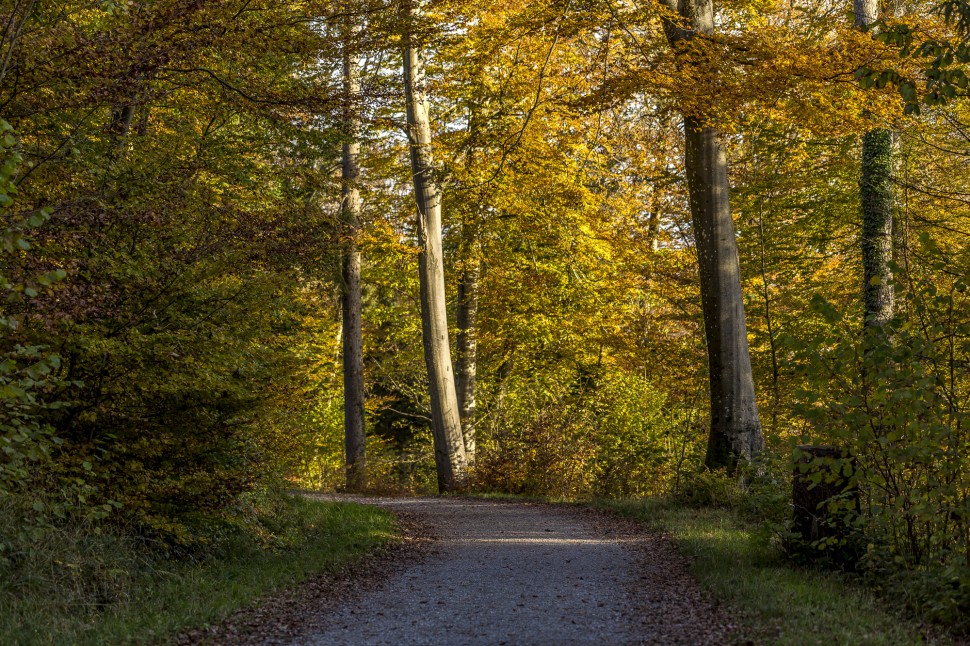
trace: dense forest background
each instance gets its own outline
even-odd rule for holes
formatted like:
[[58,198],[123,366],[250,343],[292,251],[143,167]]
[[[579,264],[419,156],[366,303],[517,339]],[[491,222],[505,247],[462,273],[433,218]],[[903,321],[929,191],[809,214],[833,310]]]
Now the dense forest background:
[[[35,542],[67,525],[134,537],[179,554],[208,550],[225,531],[273,536],[260,515],[282,489],[341,489],[346,479],[342,311],[348,245],[360,255],[367,489],[385,492],[429,492],[437,488],[428,377],[423,349],[416,222],[400,48],[417,46],[424,55],[436,181],[442,188],[444,262],[454,359],[464,380],[462,422],[476,433],[466,488],[568,498],[673,495],[698,504],[738,504],[765,521],[784,543],[794,446],[829,443],[852,451],[838,469],[862,490],[862,505],[852,519],[868,571],[902,582],[937,619],[962,622],[970,602],[970,461],[966,412],[970,395],[970,104],[966,99],[970,10],[960,2],[913,1],[884,6],[867,28],[847,1],[728,0],[715,6],[712,33],[677,41],[681,18],[665,4],[610,0],[492,1],[435,0],[414,7],[374,1],[4,0],[0,14],[0,207],[2,215],[0,354],[0,563],[15,569]],[[714,470],[704,467],[711,424],[710,383],[685,154],[685,119],[717,130],[726,153],[748,344],[766,449],[755,460]],[[887,141],[880,168],[891,197],[891,242],[885,275],[863,279],[864,139]],[[348,222],[342,156],[346,144],[359,144],[359,218]],[[866,291],[882,287],[895,304],[880,325],[866,325]],[[348,60],[358,83],[347,85]]]

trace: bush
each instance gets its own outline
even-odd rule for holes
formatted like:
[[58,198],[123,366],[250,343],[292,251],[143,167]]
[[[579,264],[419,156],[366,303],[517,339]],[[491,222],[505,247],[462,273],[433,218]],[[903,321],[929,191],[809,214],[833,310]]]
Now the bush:
[[673,492],[672,497],[680,504],[695,508],[725,508],[738,509],[746,497],[746,487],[742,476],[736,475],[730,475],[723,469],[712,471],[706,469],[685,473],[682,477],[680,482]]
[[22,519],[32,512],[9,497],[0,501],[0,534],[12,539],[6,554],[0,557],[0,643],[24,645],[134,643],[165,641],[180,630],[216,623],[228,614],[273,591],[320,572],[330,570],[393,538],[393,517],[388,512],[371,507],[305,500],[275,493],[240,496],[239,506],[226,522],[210,524],[203,539],[183,547],[143,538],[135,526],[109,525],[79,517],[24,533]]
[[604,370],[599,373],[588,372],[517,375],[508,378],[501,396],[485,402],[483,418],[488,423],[479,425],[479,455],[475,473],[476,485],[485,489],[509,493],[570,498],[597,496],[628,496],[637,497],[668,491],[682,469],[691,469],[697,461],[701,441],[691,415],[671,406],[648,380],[617,371],[609,374]]
[[[25,324],[24,318],[9,314],[8,306],[0,320],[0,504],[10,496],[26,491],[32,478],[32,471],[40,463],[48,460],[54,447],[61,442],[49,421],[50,414],[67,403],[58,400],[61,391],[67,384],[58,374],[62,357],[48,351],[44,345],[22,343],[20,330]],[[20,261],[22,255],[31,250],[28,232],[46,223],[50,216],[49,210],[43,209],[35,212],[17,213],[12,210],[16,188],[14,180],[22,160],[16,149],[16,138],[10,125],[0,118],[0,214],[4,223],[0,235],[0,299],[9,304],[23,303],[38,296],[44,289],[65,277],[60,269],[27,278]],[[24,519],[32,521],[47,508],[41,501],[34,501],[30,517]],[[0,550],[9,547],[0,532]]]
[[[862,491],[862,513],[853,523],[865,538],[866,554],[862,564],[873,574],[873,580],[935,619],[953,621],[966,606],[966,582],[970,576],[970,458],[966,450],[970,435],[963,403],[970,388],[965,367],[970,364],[970,296],[966,279],[967,255],[947,254],[924,236],[921,252],[929,263],[924,277],[911,276],[902,312],[888,327],[860,333],[857,322],[841,315],[834,306],[817,297],[813,305],[814,316],[826,332],[813,339],[789,339],[788,346],[801,369],[802,388],[796,393],[795,412],[811,430],[794,442],[840,446],[853,454],[855,467],[843,473]],[[947,584],[934,586],[922,584],[940,575]]]

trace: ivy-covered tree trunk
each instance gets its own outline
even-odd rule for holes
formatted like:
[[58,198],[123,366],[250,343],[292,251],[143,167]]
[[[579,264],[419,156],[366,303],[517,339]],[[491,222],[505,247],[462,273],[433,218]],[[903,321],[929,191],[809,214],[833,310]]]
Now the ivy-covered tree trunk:
[[[725,467],[732,468],[739,462],[749,461],[763,449],[764,443],[756,402],[747,336],[736,239],[729,201],[730,188],[726,155],[720,134],[716,129],[705,125],[695,116],[684,117],[685,141],[685,166],[699,267],[700,289],[708,354],[710,382],[710,432],[705,463],[711,468]],[[685,24],[667,23],[666,33],[673,47],[697,34],[712,34],[714,30],[713,7],[710,0],[681,0],[678,6],[669,0],[671,9],[686,19]]]
[[479,279],[479,265],[476,259],[463,271],[458,296],[458,366],[457,385],[460,415],[467,461],[470,464],[474,462],[476,449],[475,426],[477,367],[477,322]]
[[348,140],[343,144],[342,159],[342,217],[345,228],[344,253],[342,260],[342,339],[346,480],[347,491],[363,491],[366,487],[366,458],[363,359],[361,279],[361,260],[357,245],[357,236],[360,222],[361,202],[358,185],[359,171],[359,134],[360,130],[359,101],[360,87],[359,68],[346,42],[343,63],[345,107],[345,120]]
[[[893,250],[893,215],[894,201],[892,184],[896,153],[896,143],[894,134],[890,129],[876,128],[865,133],[863,137],[860,188],[862,211],[861,244],[863,271],[863,302],[866,328],[882,328],[894,316],[894,297],[891,265]],[[862,28],[878,19],[878,0],[854,0],[855,25]]]
[[414,9],[410,5],[404,9],[406,23],[403,52],[407,126],[414,190],[417,207],[417,226],[420,248],[419,259],[421,313],[424,351],[429,383],[435,456],[439,490],[443,492],[453,490],[461,486],[465,478],[467,464],[451,357],[447,317],[441,222],[441,192],[434,176],[431,135],[422,56],[413,34]]

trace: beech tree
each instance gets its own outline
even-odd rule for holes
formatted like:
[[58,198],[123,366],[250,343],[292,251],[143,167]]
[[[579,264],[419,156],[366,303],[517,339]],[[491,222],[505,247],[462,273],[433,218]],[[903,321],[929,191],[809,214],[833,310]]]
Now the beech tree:
[[349,491],[362,491],[366,486],[366,438],[365,434],[361,278],[361,260],[357,245],[358,230],[360,225],[361,200],[358,186],[361,118],[360,113],[360,72],[353,48],[355,37],[360,31],[359,25],[350,24],[354,17],[346,18],[343,57],[344,120],[347,138],[342,147],[341,182],[341,214],[345,230],[342,263],[342,343],[346,472],[346,486]]
[[471,265],[462,271],[458,294],[458,333],[457,337],[458,357],[457,392],[466,458],[469,463],[473,463],[476,449],[475,424],[476,409],[477,361],[477,326],[479,275],[480,268],[476,259],[472,260]]
[[[459,278],[457,304],[457,351],[458,359],[456,385],[466,458],[469,464],[474,464],[476,449],[476,427],[478,354],[478,316],[481,266],[479,237],[481,224],[480,219],[484,210],[481,196],[476,195],[474,204],[466,210],[466,220],[462,222],[459,246],[464,255]],[[475,177],[477,157],[475,150],[478,124],[474,107],[469,114],[469,131],[466,170],[470,177]]]
[[461,487],[465,478],[467,463],[451,356],[448,327],[441,215],[441,189],[436,178],[432,150],[432,141],[423,56],[415,24],[418,14],[412,2],[406,2],[403,12],[403,62],[407,133],[417,214],[417,228],[420,250],[418,257],[419,264],[422,334],[430,397],[435,458],[439,490],[445,492]]
[[[700,289],[707,345],[710,387],[710,430],[706,461],[708,468],[733,467],[738,461],[749,461],[763,449],[764,441],[757,406],[748,344],[736,238],[729,200],[730,187],[726,154],[720,132],[692,114],[685,114],[683,122],[685,141],[685,165],[691,213],[699,267]],[[714,10],[712,0],[667,0],[668,6],[683,22],[667,19],[664,30],[672,47],[677,50],[693,38],[709,36],[714,33]]]

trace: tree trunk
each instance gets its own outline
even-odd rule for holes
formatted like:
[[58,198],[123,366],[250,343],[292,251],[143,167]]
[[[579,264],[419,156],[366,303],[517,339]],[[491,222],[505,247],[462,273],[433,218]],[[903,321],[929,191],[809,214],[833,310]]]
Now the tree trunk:
[[[729,204],[729,181],[726,155],[718,130],[702,124],[695,116],[684,116],[686,146],[685,165],[692,218],[698,257],[701,297],[708,353],[711,403],[709,443],[705,462],[709,468],[733,467],[739,462],[749,461],[763,449],[764,443],[757,407],[748,345],[735,232]],[[713,34],[713,7],[710,0],[681,0],[680,5],[671,8],[688,20],[688,28],[668,22],[666,32],[672,46],[699,33]]]
[[[894,307],[893,278],[891,268],[893,245],[893,211],[894,205],[892,184],[896,153],[896,143],[894,134],[890,129],[879,128],[868,131],[863,135],[860,186],[862,209],[861,243],[863,271],[863,300],[865,325],[868,329],[884,327],[893,317]],[[855,26],[862,28],[878,19],[878,0],[854,0]]]
[[442,493],[462,486],[466,473],[466,458],[451,358],[447,318],[441,223],[441,193],[434,176],[431,136],[422,59],[417,44],[413,42],[411,24],[415,10],[409,6],[407,12],[403,55],[407,126],[415,197],[417,206],[417,227],[420,247],[419,260],[421,313],[425,360],[428,373],[436,464],[439,489]]
[[647,235],[650,251],[657,251],[659,248],[660,214],[661,202],[658,189],[655,186],[652,190],[650,202],[650,211],[648,215]]
[[729,185],[726,155],[718,132],[713,128],[701,126],[694,117],[685,117],[687,179],[700,273],[700,287],[708,350],[711,404],[711,426],[706,461],[708,468],[732,467],[740,460],[749,460],[762,450],[764,444],[757,408],[748,346],[735,233],[728,198]]
[[133,104],[125,104],[112,108],[109,126],[109,130],[114,150],[121,152],[123,150],[129,133],[135,110]]
[[[348,140],[343,144],[342,159],[342,218],[346,232],[342,262],[342,328],[346,485],[347,491],[358,492],[366,489],[366,443],[365,436],[362,322],[361,275],[360,255],[356,244],[360,220],[361,202],[358,185],[359,169],[359,138],[360,126],[359,105],[360,83],[358,66],[349,47],[349,37],[343,57],[344,90],[345,94],[344,116]],[[355,34],[357,29],[350,29],[348,36]]]
[[477,361],[477,321],[479,278],[479,265],[477,259],[473,259],[470,266],[463,271],[459,288],[458,307],[458,367],[457,384],[459,407],[466,457],[469,464],[474,463],[476,447],[475,428]]

